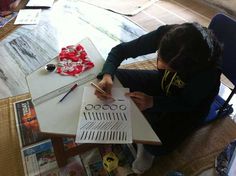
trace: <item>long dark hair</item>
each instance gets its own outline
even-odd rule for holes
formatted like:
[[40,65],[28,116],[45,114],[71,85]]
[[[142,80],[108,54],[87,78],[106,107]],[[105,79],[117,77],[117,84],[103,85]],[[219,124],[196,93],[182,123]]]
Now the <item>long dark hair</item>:
[[187,73],[193,73],[211,67],[218,67],[221,59],[222,49],[221,45],[211,31],[204,27],[203,27],[197,23],[185,23],[178,25],[174,25],[162,38],[160,42],[159,51],[158,51],[160,58],[169,65],[169,67],[173,69],[178,72]]

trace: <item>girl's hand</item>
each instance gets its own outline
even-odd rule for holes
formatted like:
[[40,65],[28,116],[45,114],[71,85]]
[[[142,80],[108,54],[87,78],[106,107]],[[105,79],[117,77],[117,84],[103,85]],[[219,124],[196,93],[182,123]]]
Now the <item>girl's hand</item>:
[[142,92],[135,91],[135,92],[126,93],[126,96],[132,97],[131,98],[140,110],[143,111],[147,109],[152,107],[153,105],[153,97],[146,94]]
[[111,75],[107,74],[105,74],[104,73],[103,78],[98,84],[99,87],[106,92],[106,94],[102,93],[97,90],[95,90],[95,95],[101,100],[108,100],[113,99],[111,94],[111,90],[113,85],[113,83]]

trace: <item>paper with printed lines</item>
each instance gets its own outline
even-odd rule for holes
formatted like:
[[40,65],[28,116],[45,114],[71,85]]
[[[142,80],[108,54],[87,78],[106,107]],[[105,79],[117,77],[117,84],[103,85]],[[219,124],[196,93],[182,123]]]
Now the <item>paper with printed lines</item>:
[[82,104],[80,112],[79,122],[76,137],[76,142],[79,143],[132,143],[132,131],[130,113],[130,103],[129,98],[124,96],[125,92],[127,92],[130,90],[123,88],[112,88],[112,95],[115,101],[110,101],[108,102],[99,100],[94,94],[95,90],[93,87],[85,87],[84,90]]

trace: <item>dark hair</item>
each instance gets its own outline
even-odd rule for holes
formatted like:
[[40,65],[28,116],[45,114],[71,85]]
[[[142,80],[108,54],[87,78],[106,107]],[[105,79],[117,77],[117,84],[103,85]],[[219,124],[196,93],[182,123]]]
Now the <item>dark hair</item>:
[[221,45],[211,31],[206,28],[201,26],[197,23],[184,23],[179,25],[174,25],[162,38],[160,42],[159,51],[159,55],[161,59],[169,65],[169,67],[173,69],[178,72],[186,73],[190,72],[194,72],[211,67],[217,67],[220,61],[222,52]]

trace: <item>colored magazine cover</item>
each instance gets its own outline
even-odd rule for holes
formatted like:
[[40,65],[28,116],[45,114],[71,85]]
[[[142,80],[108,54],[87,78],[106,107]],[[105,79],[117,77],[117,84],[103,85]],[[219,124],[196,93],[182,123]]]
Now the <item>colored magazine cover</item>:
[[34,107],[32,102],[31,99],[27,99],[27,100],[20,101],[15,103],[14,106],[16,119],[16,123],[18,131],[18,133],[20,137],[20,142],[23,147],[33,144],[46,139],[46,137],[40,132],[39,125]]
[[77,156],[70,158],[67,165],[64,167],[60,169],[60,176],[87,176],[86,172],[80,157],[78,154]]

